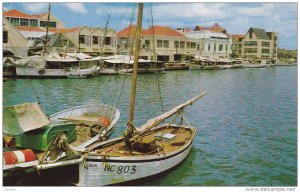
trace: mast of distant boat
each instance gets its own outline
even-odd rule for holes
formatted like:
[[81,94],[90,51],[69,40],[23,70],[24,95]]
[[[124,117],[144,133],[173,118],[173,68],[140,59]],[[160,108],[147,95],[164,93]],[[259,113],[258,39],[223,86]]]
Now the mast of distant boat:
[[132,133],[134,130],[133,124],[134,118],[134,108],[135,104],[136,88],[137,79],[138,63],[139,55],[140,43],[141,31],[142,23],[143,7],[143,3],[139,3],[138,15],[136,33],[135,44],[134,63],[133,68],[133,72],[131,84],[130,104],[129,117],[128,124],[128,128],[127,126],[128,131]]
[[44,53],[46,53],[46,49],[48,40],[49,24],[50,19],[51,5],[49,2],[48,12],[47,23],[46,30],[46,34],[44,44]]

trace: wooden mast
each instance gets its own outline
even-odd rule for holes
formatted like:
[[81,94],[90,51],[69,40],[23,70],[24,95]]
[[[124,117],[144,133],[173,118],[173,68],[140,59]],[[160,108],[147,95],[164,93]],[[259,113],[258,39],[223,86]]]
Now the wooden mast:
[[46,53],[46,50],[48,38],[49,27],[50,13],[51,9],[51,5],[49,2],[48,13],[47,22],[46,31],[46,35],[44,45],[44,53]]
[[138,67],[139,52],[140,46],[140,42],[142,23],[143,7],[143,3],[139,3],[138,15],[136,31],[135,47],[134,60],[133,71],[131,85],[130,104],[129,118],[128,123],[128,127],[127,127],[132,133],[133,129],[134,111],[135,100],[136,90],[137,75]]

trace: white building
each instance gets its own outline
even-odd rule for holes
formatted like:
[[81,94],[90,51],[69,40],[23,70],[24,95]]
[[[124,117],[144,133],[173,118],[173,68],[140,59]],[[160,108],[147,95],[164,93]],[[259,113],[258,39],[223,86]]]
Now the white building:
[[229,57],[232,52],[231,47],[232,43],[232,39],[229,38],[226,34],[218,32],[213,32],[209,30],[202,30],[198,31],[192,31],[184,33],[184,35],[191,39],[193,39],[193,41],[197,43],[197,47],[196,51],[195,56],[201,56],[211,58],[229,58]]

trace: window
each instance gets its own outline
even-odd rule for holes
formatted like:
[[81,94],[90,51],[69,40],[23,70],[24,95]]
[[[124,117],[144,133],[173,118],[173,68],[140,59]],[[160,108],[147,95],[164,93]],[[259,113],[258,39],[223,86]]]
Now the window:
[[184,41],[180,41],[180,48],[185,48],[185,42]]
[[214,52],[216,52],[216,44],[214,44]]
[[186,45],[186,46],[189,50],[191,47],[191,42],[187,42]]
[[[40,27],[47,27],[47,25],[48,21],[40,21]],[[53,22],[49,21],[49,27],[56,28],[56,22]]]
[[266,47],[270,47],[270,42],[264,42],[263,40],[262,45],[262,46]]
[[210,44],[208,44],[208,51],[210,51]]
[[174,41],[174,47],[177,48],[179,47],[179,41]]
[[222,51],[223,49],[223,45],[219,45],[219,51]]
[[98,45],[99,43],[99,36],[93,36],[93,45]]
[[37,27],[38,25],[38,20],[34,19],[30,19],[29,22],[29,26],[33,27]]
[[162,40],[157,40],[157,47],[162,47]]
[[196,43],[191,42],[193,43],[191,43],[191,48],[195,49],[196,47]]
[[145,47],[149,48],[150,46],[150,40],[145,40]]
[[3,31],[3,43],[8,43],[8,31]]
[[169,41],[168,40],[164,40],[164,47],[167,48],[169,47]]
[[14,26],[19,26],[19,18],[11,18],[10,21]]
[[29,22],[28,19],[25,19],[21,18],[20,21],[20,26],[28,26]]
[[197,51],[201,50],[200,49],[200,44],[198,44],[197,47]]
[[111,45],[111,37],[105,37],[104,41],[104,45]]
[[225,47],[225,51],[227,52],[228,48],[227,44]]
[[270,52],[270,50],[268,49],[263,49],[260,51],[264,54],[269,54]]
[[245,48],[244,52],[247,53],[255,53],[256,54],[257,53],[257,49],[255,48]]
[[245,41],[244,45],[247,46],[257,46],[257,41]]
[[85,44],[85,35],[79,35],[79,43],[81,44]]

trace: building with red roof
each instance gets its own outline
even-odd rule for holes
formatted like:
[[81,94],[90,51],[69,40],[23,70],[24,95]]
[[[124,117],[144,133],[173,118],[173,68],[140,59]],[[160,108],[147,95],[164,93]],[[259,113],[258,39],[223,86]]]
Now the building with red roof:
[[228,34],[225,28],[221,27],[218,23],[215,23],[213,26],[209,27],[200,26],[196,26],[194,30],[195,31],[207,30],[212,32],[223,33],[227,35],[228,35]]
[[120,38],[130,38],[128,37],[132,38],[135,37],[136,30],[136,26],[134,25],[129,25],[129,26],[118,32],[117,33],[117,37]]
[[[191,55],[196,49],[196,43],[191,41],[182,33],[176,30],[166,26],[154,26],[147,29],[143,29],[141,33],[142,33],[142,40],[141,44],[142,48],[140,52],[140,57],[145,59],[161,61],[170,62],[168,61],[181,60],[185,56]],[[118,39],[118,52],[121,54],[133,54],[133,50],[135,41],[134,42],[135,34],[135,25],[131,25],[117,33]]]
[[[30,15],[21,11],[14,9],[13,9],[3,13],[3,16],[7,18],[14,26],[19,26],[38,27],[47,27],[47,25],[48,13],[44,13],[40,14]],[[49,27],[52,28],[65,28],[65,27],[64,23],[57,18],[51,14],[50,13]]]

